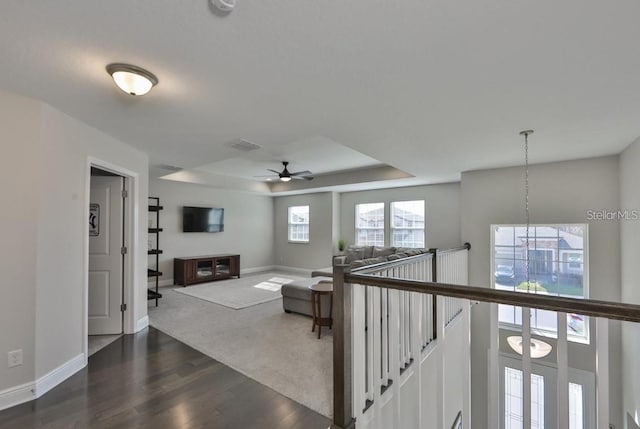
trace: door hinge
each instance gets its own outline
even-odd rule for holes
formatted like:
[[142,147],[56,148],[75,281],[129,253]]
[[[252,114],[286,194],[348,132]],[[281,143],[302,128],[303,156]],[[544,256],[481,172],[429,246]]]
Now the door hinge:
[[126,311],[127,307],[127,305],[125,304],[121,304],[121,307],[120,305],[121,312],[122,312]]
[[122,193],[122,198],[127,198],[128,196],[128,192],[127,190],[123,190]]
[[124,246],[121,249],[121,253],[122,255],[126,255],[127,253],[127,248],[128,247]]

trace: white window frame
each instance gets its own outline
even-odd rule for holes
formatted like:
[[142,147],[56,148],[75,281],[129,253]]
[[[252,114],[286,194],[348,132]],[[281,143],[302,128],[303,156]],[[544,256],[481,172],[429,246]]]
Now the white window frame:
[[[358,245],[367,245],[384,246],[386,242],[385,235],[386,237],[386,227],[387,223],[386,214],[386,203],[382,202],[374,202],[372,203],[361,203],[355,204],[354,213],[355,233],[354,242]],[[358,220],[359,206],[363,206],[365,205],[382,205],[382,228],[378,227],[359,227]],[[364,242],[360,241],[360,234],[359,232],[364,230],[382,231],[382,243],[378,242],[370,243],[372,242]]]
[[[595,429],[596,423],[596,393],[595,374],[589,371],[568,367],[568,383],[582,386],[582,418],[585,429]],[[545,427],[554,427],[557,420],[557,366],[549,362],[539,361],[531,361],[530,375],[543,376],[545,385],[544,394],[545,410]],[[499,401],[499,428],[505,428],[505,366],[523,372],[521,357],[516,358],[510,354],[500,353],[498,359],[499,385],[498,389]]]
[[[288,241],[291,243],[310,243],[310,205],[300,205],[298,206],[289,206],[288,209],[287,221],[288,225],[287,229]],[[292,221],[292,215],[293,209],[300,209],[302,208],[306,208],[307,214],[307,221],[298,222]],[[297,231],[299,226],[306,225],[306,240],[303,233],[303,238],[298,238],[296,233],[294,238],[293,230]]]
[[[582,255],[583,271],[583,278],[582,282],[583,290],[582,298],[587,299],[589,295],[589,231],[588,224],[584,223],[560,223],[556,224],[530,224],[530,229],[537,227],[549,227],[554,228],[563,227],[582,226],[584,231]],[[490,283],[491,287],[495,289],[495,279],[494,274],[496,270],[495,245],[495,232],[496,228],[526,228],[525,224],[492,224],[490,233],[491,241],[490,255],[491,260]],[[590,344],[590,318],[581,315],[577,315],[583,318],[585,332],[585,336],[575,335],[571,335],[571,329],[569,329],[567,339],[571,342],[586,344]],[[531,330],[534,334],[551,338],[557,338],[557,328],[554,330],[541,329],[531,326]],[[504,322],[500,321],[498,313],[498,322],[499,328],[517,331],[521,331],[521,324]],[[518,309],[521,314],[521,307],[514,306],[514,316],[516,320],[522,316],[518,317]],[[531,309],[532,316],[538,311],[534,309]],[[500,311],[501,305],[498,305],[498,312]],[[532,232],[531,239],[533,240],[534,236]],[[557,255],[554,260],[560,258]],[[568,317],[572,316],[568,313]]]
[[[391,246],[402,247],[411,247],[422,248],[426,246],[426,229],[425,200],[424,199],[420,200],[410,200],[394,201],[390,203],[389,226],[390,224],[390,240]],[[415,202],[422,203],[423,227],[394,227],[394,205],[401,203],[413,203]],[[414,246],[400,245],[394,241],[395,233],[393,233],[397,230],[422,230],[422,246]]]

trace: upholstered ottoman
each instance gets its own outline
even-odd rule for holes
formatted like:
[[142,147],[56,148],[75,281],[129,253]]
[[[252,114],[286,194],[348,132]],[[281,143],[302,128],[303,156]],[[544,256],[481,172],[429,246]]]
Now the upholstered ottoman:
[[[292,312],[309,316],[312,316],[311,299],[311,293],[310,286],[324,280],[331,280],[331,278],[325,277],[313,277],[306,279],[299,280],[283,285],[281,288],[283,307],[284,311],[288,313]],[[322,296],[322,317],[329,317],[330,296]]]

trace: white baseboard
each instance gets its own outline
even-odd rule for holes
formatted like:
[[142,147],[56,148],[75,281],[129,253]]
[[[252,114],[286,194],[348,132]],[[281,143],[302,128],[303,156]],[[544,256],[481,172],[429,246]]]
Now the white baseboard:
[[146,315],[140,319],[136,322],[136,328],[135,332],[138,332],[148,327],[149,325],[149,319],[148,315]]
[[33,382],[24,384],[0,391],[0,410],[2,410],[33,400],[41,396],[79,371],[85,366],[85,355],[82,353],[44,375]]
[[85,365],[85,357],[83,352],[75,357],[56,368],[39,378],[35,382],[35,396],[36,398],[41,396],[82,369]]
[[239,270],[241,275],[250,274],[258,272],[272,271],[271,270],[275,269],[275,265],[266,265],[268,266],[253,267]]
[[[162,280],[158,280],[160,281],[158,283],[159,287],[170,286],[174,285],[173,279],[166,279]],[[155,287],[155,282],[153,283],[148,283],[148,288],[150,289],[154,289]]]
[[22,385],[16,386],[0,391],[0,411],[20,404],[35,399],[35,383],[31,382]]

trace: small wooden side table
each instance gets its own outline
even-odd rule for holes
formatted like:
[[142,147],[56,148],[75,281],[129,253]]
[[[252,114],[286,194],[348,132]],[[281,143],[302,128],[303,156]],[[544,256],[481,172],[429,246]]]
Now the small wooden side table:
[[[313,320],[312,333],[317,325],[318,329],[318,340],[321,336],[321,326],[327,326],[332,330],[332,318],[333,296],[333,285],[331,281],[324,280],[309,287],[311,291],[312,318]],[[330,296],[330,301],[329,318],[322,317],[322,296],[326,295]]]

